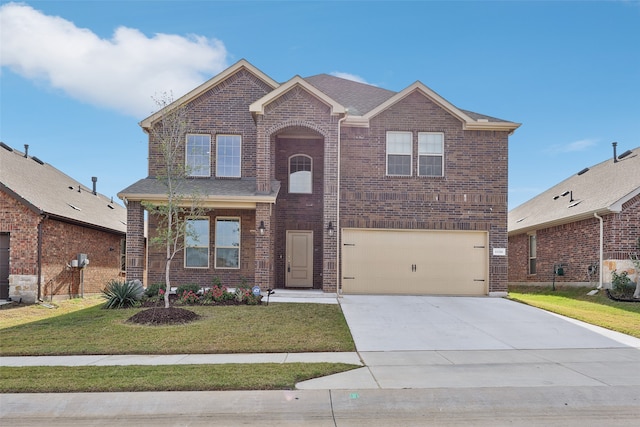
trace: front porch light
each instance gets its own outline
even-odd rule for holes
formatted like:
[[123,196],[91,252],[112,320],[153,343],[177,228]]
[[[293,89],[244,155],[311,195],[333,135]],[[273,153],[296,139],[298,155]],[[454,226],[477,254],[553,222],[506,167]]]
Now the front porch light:
[[258,230],[260,234],[260,235],[264,235],[265,231],[265,228],[264,221],[261,221]]

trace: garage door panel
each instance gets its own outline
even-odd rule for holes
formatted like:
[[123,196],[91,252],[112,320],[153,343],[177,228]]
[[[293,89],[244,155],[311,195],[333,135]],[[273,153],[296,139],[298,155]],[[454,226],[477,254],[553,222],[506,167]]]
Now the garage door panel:
[[342,261],[343,287],[344,293],[420,294],[449,295],[486,295],[488,262],[487,232],[479,232],[400,230],[344,229],[343,234]]

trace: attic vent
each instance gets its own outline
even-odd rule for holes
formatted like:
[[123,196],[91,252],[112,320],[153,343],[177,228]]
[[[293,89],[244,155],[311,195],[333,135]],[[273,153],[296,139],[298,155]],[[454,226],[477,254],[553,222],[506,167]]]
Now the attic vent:
[[122,224],[126,226],[128,224],[126,222],[122,221],[120,221]]
[[578,176],[583,174],[587,172],[588,170],[589,172],[589,168],[588,167],[583,169],[577,173]]
[[526,218],[527,217],[523,217],[519,219],[515,222],[518,223],[519,223],[525,220]]
[[72,190],[75,188],[72,186],[68,186],[68,189]]
[[82,211],[80,210],[82,209],[69,203],[67,203],[69,207],[70,206],[73,209],[78,211]]
[[0,147],[1,147],[11,152],[14,150],[9,146],[2,142],[0,142]]
[[108,206],[108,208],[112,209],[116,209],[110,204],[106,205]]
[[618,159],[622,159],[630,155],[631,153],[632,155],[632,151],[630,150],[628,150],[626,151],[620,155],[619,154]]
[[479,119],[476,121],[481,122],[487,122],[490,120],[486,119]]
[[568,208],[571,208],[576,206],[581,203],[581,201],[577,201],[573,203],[568,206]]
[[44,162],[38,158],[34,156],[30,157],[37,163],[38,163],[42,165],[44,164]]

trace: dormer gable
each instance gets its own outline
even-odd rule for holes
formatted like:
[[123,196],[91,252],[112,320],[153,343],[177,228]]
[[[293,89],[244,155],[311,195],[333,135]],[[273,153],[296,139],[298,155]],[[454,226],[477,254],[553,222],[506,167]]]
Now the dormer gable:
[[346,108],[299,76],[297,75],[291,79],[263,97],[250,105],[249,109],[252,114],[264,114],[266,106],[289,91],[297,87],[300,87],[311,94],[329,107],[332,115],[344,114],[346,112]]

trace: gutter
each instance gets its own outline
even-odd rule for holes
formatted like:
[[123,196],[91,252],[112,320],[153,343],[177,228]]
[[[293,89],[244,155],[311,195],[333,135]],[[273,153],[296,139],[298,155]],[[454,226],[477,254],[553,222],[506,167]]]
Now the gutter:
[[341,247],[341,238],[340,215],[340,195],[341,163],[341,128],[342,122],[346,120],[348,116],[348,109],[345,109],[345,116],[338,120],[337,151],[337,184],[336,217],[336,271],[337,287],[336,292],[338,297],[342,297],[341,265],[340,263]]
[[602,289],[603,283],[603,268],[602,270],[603,264],[603,218],[596,213],[598,212],[594,212],[594,217],[599,220],[599,277],[599,284],[597,289]]

